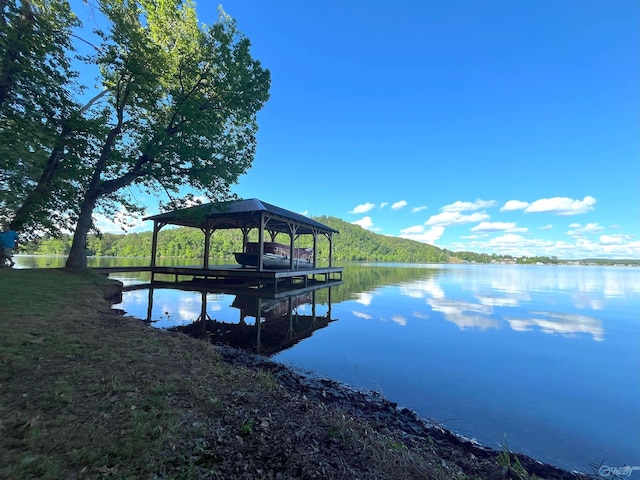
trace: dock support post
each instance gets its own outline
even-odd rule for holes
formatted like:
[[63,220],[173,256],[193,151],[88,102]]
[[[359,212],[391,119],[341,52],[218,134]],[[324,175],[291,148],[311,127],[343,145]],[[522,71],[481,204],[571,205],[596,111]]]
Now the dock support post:
[[317,241],[318,233],[315,229],[313,232],[313,257],[312,262],[313,268],[316,268],[317,264]]
[[152,240],[151,263],[150,262],[151,272],[151,282],[153,282],[155,277],[155,272],[157,252],[158,233],[164,224],[159,223],[156,219],[154,221]]
[[151,261],[150,266],[155,268],[156,264],[157,246],[158,237],[158,233],[161,227],[158,222],[159,221],[154,221],[152,240]]
[[258,243],[259,243],[257,272],[261,272],[264,270],[263,260],[264,254],[264,237],[265,219],[263,214],[261,212],[260,219],[260,225],[258,233]]
[[211,233],[212,233],[211,229],[207,227],[204,231],[205,238],[204,253],[204,257],[203,268],[208,270],[209,266],[210,245],[210,241]]
[[289,245],[290,249],[289,256],[289,268],[292,269],[296,268],[295,261],[295,242],[296,226],[292,223],[288,223],[289,230],[289,234],[290,238]]
[[257,330],[256,341],[256,353],[261,354],[261,317],[262,303],[262,299],[258,298],[257,304],[256,319],[256,326]]
[[146,319],[148,323],[151,323],[152,319],[153,301],[154,288],[150,287],[148,293],[147,314],[147,315]]

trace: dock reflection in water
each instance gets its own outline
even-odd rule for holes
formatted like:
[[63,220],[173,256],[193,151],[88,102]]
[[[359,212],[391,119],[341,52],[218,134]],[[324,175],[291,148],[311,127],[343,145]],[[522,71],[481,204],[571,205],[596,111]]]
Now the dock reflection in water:
[[[184,333],[198,339],[205,338],[215,344],[223,344],[261,355],[270,356],[289,348],[311,335],[317,330],[324,328],[337,319],[331,318],[331,287],[312,287],[305,289],[296,289],[294,293],[281,293],[271,296],[259,295],[242,290],[237,292],[227,289],[223,293],[216,289],[207,289],[183,286],[172,286],[171,290],[198,292],[200,297],[200,312],[193,322],[169,327],[165,330]],[[235,295],[230,307],[237,310],[237,322],[229,321],[229,314],[226,319],[212,318],[208,304],[212,294],[216,296],[223,294],[227,296]],[[151,284],[145,286],[148,290],[147,318],[144,320],[152,324],[156,323],[152,316],[154,305],[154,293],[159,289],[168,290],[166,285],[155,286]],[[134,289],[142,289],[140,284]]]

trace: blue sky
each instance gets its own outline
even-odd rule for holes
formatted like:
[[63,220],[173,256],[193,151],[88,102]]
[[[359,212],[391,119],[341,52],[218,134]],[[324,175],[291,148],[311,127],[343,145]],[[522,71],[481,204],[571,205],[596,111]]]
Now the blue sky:
[[[324,2],[227,0],[222,6],[252,42],[252,53],[272,74],[271,98],[259,115],[258,149],[252,168],[232,190],[242,198],[257,198],[306,215],[333,215],[381,234],[409,238],[449,249],[532,256],[640,258],[640,41],[640,4],[636,0],[596,1],[426,1],[328,0]],[[210,25],[217,17],[217,3],[201,1],[197,5],[199,20]]]

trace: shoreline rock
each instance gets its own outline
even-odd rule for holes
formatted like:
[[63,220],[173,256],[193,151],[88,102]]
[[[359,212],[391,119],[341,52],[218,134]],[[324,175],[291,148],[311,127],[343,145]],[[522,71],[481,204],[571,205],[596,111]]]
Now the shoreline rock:
[[[393,431],[400,432],[403,437],[413,442],[429,441],[443,461],[459,464],[461,462],[469,464],[489,462],[498,466],[505,452],[485,446],[421,417],[415,412],[386,399],[376,391],[357,390],[333,380],[297,372],[282,364],[265,357],[222,345],[214,345],[223,360],[231,365],[263,370],[272,374],[288,389],[296,392],[311,400],[322,402],[340,409],[367,421],[380,424]],[[509,452],[514,462],[517,460],[528,474],[545,479],[564,480],[591,479],[600,478],[595,475],[565,470],[559,467],[544,463],[522,454]],[[484,478],[519,478],[510,476],[508,467],[502,467],[478,472]],[[496,473],[504,476],[495,477]]]

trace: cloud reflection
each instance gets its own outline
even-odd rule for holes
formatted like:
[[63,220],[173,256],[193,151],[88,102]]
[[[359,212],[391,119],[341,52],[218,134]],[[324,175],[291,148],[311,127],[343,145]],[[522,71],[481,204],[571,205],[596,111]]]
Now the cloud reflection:
[[579,333],[590,333],[595,341],[604,341],[604,330],[601,320],[591,317],[574,314],[569,314],[546,312],[531,312],[532,317],[526,318],[505,317],[514,331],[532,331],[533,327],[537,327],[541,332],[549,334],[556,334],[566,337],[572,337]]
[[519,306],[521,301],[530,299],[527,295],[524,295],[519,298],[515,296],[511,297],[503,297],[481,296],[477,296],[478,301],[483,305],[489,306],[510,307],[515,307]]
[[[500,326],[497,320],[488,316],[492,313],[492,307],[484,305],[461,301],[441,299],[430,299],[426,302],[431,306],[433,310],[442,313],[447,321],[454,323],[462,330],[473,328],[484,330],[491,329],[496,329]],[[471,312],[477,314],[470,314],[466,312]]]
[[373,320],[373,316],[370,315],[364,312],[356,311],[352,311],[352,314],[357,317],[360,318],[367,320]]
[[595,310],[597,311],[604,310],[605,306],[604,300],[600,298],[594,298],[594,297],[582,292],[578,292],[572,296],[573,303],[576,308],[588,310]]
[[359,303],[363,305],[368,306],[372,303],[373,297],[374,296],[370,293],[366,292],[356,293],[356,297],[354,300]]
[[[575,338],[578,334],[590,334],[596,342],[604,340],[603,320],[585,315],[590,313],[607,311],[614,302],[629,301],[640,294],[640,283],[637,269],[605,267],[562,267],[506,266],[478,267],[465,265],[441,269],[440,275],[401,284],[399,291],[402,296],[415,300],[424,299],[434,312],[438,312],[461,329],[486,329],[499,328],[504,318],[514,331],[535,331]],[[427,310],[423,313],[412,313],[413,318],[437,318]],[[547,309],[553,310],[566,308],[567,313],[547,313]]]
[[445,298],[445,294],[444,291],[435,278],[428,278],[430,279],[421,280],[401,285],[400,290],[400,294],[411,298],[425,298],[428,296],[435,298]]

